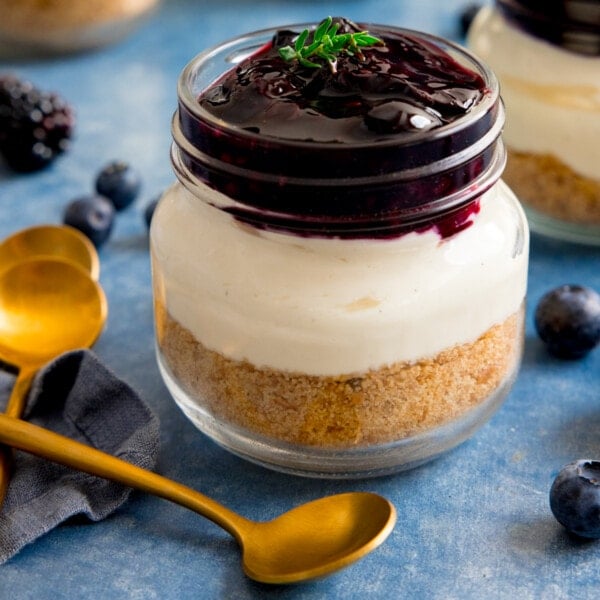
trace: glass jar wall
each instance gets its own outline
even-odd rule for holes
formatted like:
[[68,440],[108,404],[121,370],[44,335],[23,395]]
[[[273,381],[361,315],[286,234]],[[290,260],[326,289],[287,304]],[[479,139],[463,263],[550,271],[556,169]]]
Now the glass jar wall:
[[195,58],[182,73],[179,88],[179,108],[173,120],[173,163],[178,181],[164,194],[152,220],[151,240],[158,362],[167,385],[182,410],[200,430],[232,452],[270,468],[315,477],[372,476],[409,468],[439,455],[468,438],[499,407],[517,373],[521,355],[528,252],[528,229],[517,199],[499,179],[505,159],[500,133],[504,116],[494,75],[464,50],[428,35],[386,27],[369,27],[386,40],[385,54],[392,55],[400,47],[420,48],[449,77],[444,93],[463,103],[462,109],[446,122],[424,131],[367,133],[362,121],[351,135],[347,133],[356,115],[343,123],[343,141],[303,140],[245,129],[211,113],[199,99],[222,94],[222,74],[268,53],[275,31],[260,32],[230,41]]

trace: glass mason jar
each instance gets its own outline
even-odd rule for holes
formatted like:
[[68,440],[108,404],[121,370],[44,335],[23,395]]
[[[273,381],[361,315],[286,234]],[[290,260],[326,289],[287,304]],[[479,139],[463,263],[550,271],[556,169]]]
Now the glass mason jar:
[[332,478],[373,476],[413,467],[443,453],[471,436],[498,408],[516,376],[521,357],[528,254],[528,231],[522,208],[507,186],[499,180],[506,160],[500,135],[505,117],[495,76],[464,49],[429,35],[374,25],[370,30],[388,35],[410,35],[444,50],[456,62],[479,75],[484,86],[481,101],[455,122],[410,136],[385,135],[381,139],[338,144],[277,138],[242,129],[219,119],[198,103],[198,96],[221,75],[270,42],[276,30],[258,32],[229,41],[198,56],[183,70],[178,87],[179,106],[172,122],[172,160],[177,179],[158,204],[150,229],[158,362],[163,378],[179,407],[202,432],[233,453],[273,469],[307,476]]
[[493,6],[486,7],[476,16],[468,35],[468,46],[493,69],[500,81],[507,117],[506,127],[503,135],[508,151],[508,160],[504,178],[523,203],[533,230],[557,238],[588,244],[600,244],[600,82],[600,2],[596,0],[497,0]]

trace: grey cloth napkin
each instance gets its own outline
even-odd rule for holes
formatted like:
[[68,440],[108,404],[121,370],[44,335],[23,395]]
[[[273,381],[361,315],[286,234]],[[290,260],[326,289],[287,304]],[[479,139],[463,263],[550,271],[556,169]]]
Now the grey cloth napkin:
[[[24,419],[148,469],[155,467],[159,444],[159,422],[149,408],[131,388],[107,369],[91,351],[79,350],[65,354],[50,363],[35,377],[29,396]],[[123,486],[67,468],[16,450],[13,473],[4,504],[0,511],[0,564],[8,560],[25,546],[72,516],[83,515],[94,522],[105,518],[126,500],[131,490]],[[4,409],[15,377],[2,373],[0,380],[0,409]]]

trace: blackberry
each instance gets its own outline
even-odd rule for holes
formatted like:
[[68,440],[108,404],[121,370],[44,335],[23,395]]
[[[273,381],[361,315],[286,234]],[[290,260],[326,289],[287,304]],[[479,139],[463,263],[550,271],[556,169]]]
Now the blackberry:
[[9,168],[21,172],[31,172],[44,168],[68,148],[74,125],[74,114],[68,103],[57,94],[38,89],[31,83],[10,75],[0,76],[0,152]]

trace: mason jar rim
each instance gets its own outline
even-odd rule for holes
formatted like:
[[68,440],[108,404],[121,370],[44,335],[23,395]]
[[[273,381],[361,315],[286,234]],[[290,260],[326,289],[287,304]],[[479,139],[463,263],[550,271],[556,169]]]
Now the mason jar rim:
[[433,35],[398,27],[360,24],[377,34],[406,36],[444,51],[459,64],[476,72],[483,81],[483,97],[464,114],[446,125],[408,136],[390,134],[389,138],[346,143],[292,140],[253,132],[223,121],[202,106],[198,100],[201,94],[240,62],[257,52],[271,41],[277,31],[307,28],[306,23],[265,29],[237,37],[202,52],[188,63],[178,81],[178,108],[173,117],[171,161],[178,179],[193,193],[202,194],[202,184],[220,193],[217,198],[211,196],[210,203],[244,221],[260,227],[283,231],[297,231],[307,235],[320,235],[323,231],[350,236],[388,235],[388,231],[400,231],[462,209],[476,200],[500,178],[505,162],[501,133],[505,116],[497,79],[488,67],[463,47]]
[[[247,51],[258,51],[277,31],[288,30],[301,32],[304,28],[313,29],[319,24],[316,22],[286,24],[254,31],[234,37],[212,46],[199,53],[186,64],[178,78],[177,87],[178,98],[188,111],[214,127],[237,137],[249,140],[266,140],[282,148],[304,148],[309,149],[321,148],[332,143],[307,140],[295,140],[270,136],[246,130],[236,125],[228,123],[215,116],[198,102],[198,96],[207,86],[194,90],[193,85],[199,68],[223,52],[244,46]],[[467,127],[488,113],[499,102],[500,92],[498,80],[493,71],[473,53],[465,47],[439,36],[413,29],[381,24],[360,22],[360,25],[372,31],[402,34],[425,40],[436,45],[442,49],[462,57],[469,67],[475,68],[484,81],[486,91],[482,100],[464,115],[450,123],[405,137],[390,134],[390,139],[367,140],[363,142],[346,142],[334,145],[349,151],[373,146],[382,147],[416,146],[426,141],[431,141],[449,137]],[[231,68],[253,53],[232,53],[228,57]],[[256,39],[265,38],[263,43],[255,43]],[[227,71],[222,70],[219,77]],[[245,45],[254,42],[252,46]]]

